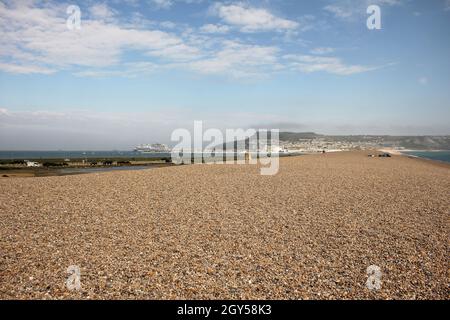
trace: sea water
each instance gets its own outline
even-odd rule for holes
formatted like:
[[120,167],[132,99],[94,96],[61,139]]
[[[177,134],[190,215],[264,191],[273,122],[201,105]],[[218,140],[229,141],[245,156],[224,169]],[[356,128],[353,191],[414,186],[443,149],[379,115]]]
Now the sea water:
[[410,155],[422,158],[433,160],[448,162],[450,162],[450,150],[446,150],[448,151],[412,151],[404,152],[404,154]]
[[170,157],[170,153],[142,153],[130,151],[0,151],[0,159],[5,160],[28,160],[51,159],[96,159],[127,158],[144,158],[148,159],[155,158],[163,158]]

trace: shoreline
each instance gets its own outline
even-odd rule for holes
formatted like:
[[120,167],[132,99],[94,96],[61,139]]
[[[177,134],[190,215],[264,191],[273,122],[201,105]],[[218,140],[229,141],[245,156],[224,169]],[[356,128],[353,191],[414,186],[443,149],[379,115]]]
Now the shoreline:
[[439,165],[447,167],[450,167],[450,162],[443,160],[427,158],[428,157],[423,157],[412,154],[408,154],[407,152],[449,152],[449,150],[420,150],[404,149],[400,150],[396,149],[382,148],[384,149],[377,149],[378,152],[383,152],[398,156],[402,156],[413,159],[421,160],[433,163]]
[[[153,162],[139,163],[133,163],[130,165],[122,166],[118,165],[106,166],[79,166],[77,165],[61,167],[39,167],[35,168],[31,167],[26,167],[0,166],[0,179],[13,178],[49,177],[56,176],[84,175],[89,174],[120,171],[121,172],[136,171],[159,168],[177,166],[172,163],[152,161]],[[421,152],[417,150],[400,150],[385,148],[380,149],[358,151],[364,153],[369,154],[372,152],[377,152],[388,153],[394,156],[400,156],[433,165],[446,168],[450,168],[450,163],[445,161],[434,159],[426,158],[405,153],[403,152]],[[295,154],[283,155],[279,158],[292,158],[309,155],[308,156],[320,155],[320,153],[299,153]],[[337,151],[335,152],[328,152],[325,154],[334,154],[338,153],[345,154],[349,154],[356,151]],[[434,152],[438,152],[442,150],[434,150]],[[428,150],[425,152],[433,152]]]
[[450,170],[450,162],[445,161],[441,160],[433,159],[406,154],[403,153],[399,155],[419,161],[421,161],[434,165],[442,167],[449,168]]

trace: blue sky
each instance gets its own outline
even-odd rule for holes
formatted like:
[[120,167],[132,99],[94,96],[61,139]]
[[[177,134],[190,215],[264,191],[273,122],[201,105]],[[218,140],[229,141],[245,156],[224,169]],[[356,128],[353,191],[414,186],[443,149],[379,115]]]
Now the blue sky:
[[[208,127],[276,127],[282,130],[309,131],[331,134],[450,134],[450,36],[450,0],[323,0],[209,1],[205,0],[87,1],[31,1],[0,1],[0,149],[95,149],[126,148],[142,142],[168,142],[172,129],[191,126],[194,120],[203,120]],[[367,7],[374,4],[381,8],[382,30],[370,30],[366,27]],[[81,30],[67,28],[67,6],[76,4],[81,9]]]

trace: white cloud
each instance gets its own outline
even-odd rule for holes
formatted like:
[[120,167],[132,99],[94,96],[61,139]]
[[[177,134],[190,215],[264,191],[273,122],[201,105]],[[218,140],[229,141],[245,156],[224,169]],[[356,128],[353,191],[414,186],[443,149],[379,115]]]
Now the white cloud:
[[217,33],[222,34],[227,33],[230,29],[230,27],[225,25],[215,24],[207,24],[205,25],[204,25],[199,29],[201,33],[207,33],[212,34]]
[[336,17],[343,19],[345,19],[351,17],[353,14],[353,10],[336,5],[328,5],[324,7],[324,11],[325,10],[331,13]]
[[[131,77],[152,74],[160,70],[179,69],[209,75],[223,75],[235,78],[261,78],[286,69],[295,69],[303,72],[324,71],[340,74],[351,74],[366,71],[368,67],[345,65],[336,58],[322,58],[325,60],[306,61],[308,56],[300,56],[297,61],[281,59],[282,51],[279,47],[272,45],[259,45],[247,39],[233,40],[210,36],[213,34],[223,34],[234,28],[248,31],[267,30],[283,30],[285,36],[303,29],[303,24],[279,18],[264,9],[255,9],[240,3],[232,5],[218,4],[214,6],[217,14],[226,22],[232,25],[218,24],[206,24],[199,28],[192,28],[187,25],[176,25],[169,21],[148,23],[124,21],[110,8],[104,3],[92,6],[87,17],[82,16],[82,30],[69,30],[66,26],[66,6],[58,3],[48,2],[38,6],[31,2],[0,3],[0,70],[11,73],[28,74],[36,73],[49,74],[61,71],[67,71],[81,77],[109,77],[118,76]],[[312,52],[316,54],[327,54],[332,52],[332,48],[315,48]],[[138,62],[127,61],[129,51],[140,57]],[[171,28],[172,32],[157,30],[161,26]],[[102,19],[91,19],[93,15]],[[311,21],[312,16],[304,21]]]
[[89,9],[90,15],[91,13],[92,18],[99,19],[109,20],[115,16],[116,12],[107,5],[104,3],[98,3],[100,4],[95,4],[91,7]]
[[125,63],[118,68],[112,69],[91,69],[74,73],[74,75],[81,77],[103,78],[114,77],[120,77],[133,78],[144,75],[153,74],[159,69],[159,66],[153,63],[149,62],[135,62],[131,63]]
[[167,29],[175,29],[177,25],[173,22],[169,21],[164,21],[160,23],[160,26]]
[[260,77],[264,77],[282,67],[278,63],[277,53],[279,49],[275,47],[252,45],[248,45],[233,41],[224,41],[222,49],[211,57],[198,61],[190,63],[188,67],[191,69],[204,74],[225,74],[237,78]]
[[[2,63],[2,69],[7,69],[11,72],[26,73],[49,73],[54,71],[53,69],[63,70],[73,66],[92,67],[106,67],[120,64],[124,50],[139,51],[147,55],[175,60],[183,58],[188,54],[192,57],[198,52],[197,48],[191,47],[176,35],[158,30],[144,30],[131,25],[122,25],[116,22],[107,23],[102,20],[95,20],[83,19],[81,30],[67,30],[65,7],[61,5],[54,5],[46,7],[33,7],[30,3],[22,4],[15,4],[8,7],[4,4],[0,3],[0,55],[0,63]],[[100,9],[96,5],[93,11],[103,16],[110,16],[105,8]]]
[[446,0],[445,2],[445,6],[444,10],[446,11],[450,11],[450,0]]
[[375,3],[373,4],[383,5],[387,5],[391,6],[400,5],[405,1],[403,0],[374,0],[370,0]]
[[338,75],[349,75],[371,71],[377,69],[376,67],[363,66],[359,65],[347,65],[342,62],[339,58],[333,57],[320,57],[308,55],[285,55],[284,58],[290,61],[290,66],[292,69],[307,73],[318,72],[325,72]]
[[22,65],[11,63],[4,63],[0,62],[0,70],[6,72],[10,73],[23,74],[51,74],[56,72],[56,70],[44,67],[33,65],[32,64],[26,65]]
[[[83,19],[81,30],[67,30],[65,6],[34,7],[30,4],[7,6],[0,3],[0,70],[17,73],[40,73],[47,74],[62,70],[69,70],[78,76],[95,77],[120,76],[131,77],[152,73],[161,68],[176,68],[193,71],[204,74],[219,74],[236,77],[246,77],[266,75],[280,67],[277,56],[279,49],[275,47],[252,45],[230,41],[222,43],[203,35],[187,30],[180,35],[157,30],[142,29],[137,26],[111,21]],[[140,65],[124,62],[123,55],[125,51],[136,51],[145,56],[149,56],[149,61],[142,61]],[[204,31],[226,32],[227,26],[205,27]],[[103,7],[92,10],[98,15],[107,16],[109,11]]]
[[295,29],[299,27],[299,23],[291,20],[281,18],[274,15],[266,9],[256,8],[251,7],[243,3],[230,4],[216,3],[210,9],[211,13],[221,18],[225,22],[231,25],[239,27],[244,32],[271,31],[283,31]]
[[162,59],[182,61],[188,61],[193,60],[197,58],[201,58],[203,54],[200,50],[194,47],[187,45],[183,43],[178,44],[174,45],[148,52],[148,55],[162,58]]
[[385,8],[391,6],[397,6],[402,4],[404,0],[335,0],[330,3],[332,4],[326,5],[323,9],[330,13],[335,17],[341,20],[345,20],[350,21],[357,17],[366,15],[366,10],[368,6],[373,5],[378,5]]
[[335,50],[333,48],[327,47],[319,47],[315,48],[310,51],[312,54],[319,55],[329,54],[334,52]]
[[[147,2],[153,7],[157,9],[169,9],[175,5],[178,2],[189,4],[198,4],[204,2],[204,0],[148,0]],[[140,0],[136,0],[134,1],[138,1]]]
[[158,9],[168,9],[173,5],[173,1],[171,0],[149,0],[150,3]]

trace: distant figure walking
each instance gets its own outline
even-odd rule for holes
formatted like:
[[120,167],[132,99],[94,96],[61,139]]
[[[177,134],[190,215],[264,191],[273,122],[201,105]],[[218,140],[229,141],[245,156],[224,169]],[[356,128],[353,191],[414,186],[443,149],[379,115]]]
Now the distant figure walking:
[[251,156],[250,152],[246,151],[248,152],[245,152],[245,162],[246,164],[250,163],[251,159],[252,159]]

